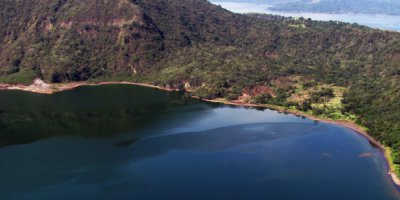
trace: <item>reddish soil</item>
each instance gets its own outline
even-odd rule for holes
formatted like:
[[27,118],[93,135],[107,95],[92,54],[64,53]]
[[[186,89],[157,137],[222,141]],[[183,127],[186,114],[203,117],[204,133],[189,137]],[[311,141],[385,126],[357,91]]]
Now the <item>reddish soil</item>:
[[264,86],[256,86],[251,89],[246,88],[246,89],[243,90],[243,93],[251,96],[256,96],[262,94],[267,94],[274,95],[273,92],[273,91],[270,87]]

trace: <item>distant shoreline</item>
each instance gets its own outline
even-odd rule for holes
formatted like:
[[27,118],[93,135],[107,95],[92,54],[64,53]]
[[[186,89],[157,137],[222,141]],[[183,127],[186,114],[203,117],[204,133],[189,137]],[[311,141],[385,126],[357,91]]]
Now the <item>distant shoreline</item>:
[[[388,167],[388,171],[387,174],[398,191],[400,191],[400,179],[394,171],[391,159],[391,152],[383,145],[378,141],[371,137],[364,129],[364,128],[350,121],[340,120],[323,119],[297,110],[292,110],[286,109],[282,107],[271,105],[262,105],[247,103],[232,102],[230,101],[214,99],[202,99],[196,96],[191,97],[205,102],[216,103],[227,105],[269,109],[291,114],[298,116],[305,117],[309,119],[326,123],[338,125],[352,130],[368,140],[370,144],[379,149],[383,155]],[[116,81],[107,81],[95,83],[85,82],[64,83],[56,84],[48,84],[39,79],[35,79],[33,83],[29,86],[20,84],[16,85],[8,84],[4,84],[0,83],[0,90],[16,90],[36,93],[43,94],[52,94],[64,91],[71,90],[83,86],[115,85],[133,85],[157,89],[165,91],[180,91],[182,90],[152,85],[152,84],[123,81],[120,82]]]
[[273,5],[251,3],[231,2],[212,0],[211,2],[216,5],[221,5],[222,7],[235,13],[247,14],[252,13],[267,14],[280,16],[297,18],[301,17],[306,18],[310,18],[315,21],[322,21],[326,22],[331,21],[337,21],[351,24],[356,23],[374,29],[378,29],[384,31],[396,32],[400,32],[399,23],[400,15],[381,14],[361,13],[354,13],[350,12],[340,13],[318,12],[296,11],[284,11],[269,9]]

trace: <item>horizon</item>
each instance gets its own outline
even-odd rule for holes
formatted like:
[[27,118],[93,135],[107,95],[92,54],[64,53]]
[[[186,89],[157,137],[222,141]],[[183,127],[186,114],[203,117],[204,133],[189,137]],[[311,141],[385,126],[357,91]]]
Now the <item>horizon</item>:
[[338,21],[348,23],[354,23],[377,29],[400,32],[400,15],[377,14],[357,13],[333,13],[325,12],[283,11],[271,10],[274,4],[270,4],[258,1],[256,2],[249,0],[236,1],[234,0],[210,0],[210,2],[216,5],[219,5],[225,9],[235,13],[245,14],[252,13],[270,14],[288,17],[299,17],[310,18],[316,21]]

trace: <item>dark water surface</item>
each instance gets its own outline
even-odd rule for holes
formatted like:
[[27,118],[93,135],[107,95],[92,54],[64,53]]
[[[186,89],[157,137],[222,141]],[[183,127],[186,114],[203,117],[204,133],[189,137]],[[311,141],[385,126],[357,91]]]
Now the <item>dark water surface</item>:
[[371,146],[368,141],[350,130],[340,127],[267,110],[260,110],[203,103],[176,93],[169,93],[141,87],[124,85],[110,85],[106,86],[84,87],[52,95],[44,95],[15,91],[0,91],[0,199],[8,200],[83,199],[186,200],[225,199],[230,200],[285,199],[349,199],[378,200],[399,199],[398,193],[386,175],[384,163],[379,151]]

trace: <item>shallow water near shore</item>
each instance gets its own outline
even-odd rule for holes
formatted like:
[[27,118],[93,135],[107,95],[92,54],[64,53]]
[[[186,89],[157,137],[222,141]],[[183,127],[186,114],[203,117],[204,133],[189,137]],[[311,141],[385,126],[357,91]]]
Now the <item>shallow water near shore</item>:
[[132,85],[104,85],[80,87],[69,91],[48,95],[17,91],[0,91],[0,199],[141,199],[145,200],[158,199],[343,199],[400,199],[396,190],[387,175],[384,159],[378,149],[371,146],[367,140],[351,130],[331,124],[319,123],[306,119],[269,110],[252,109],[200,102],[175,92],[166,92]]

